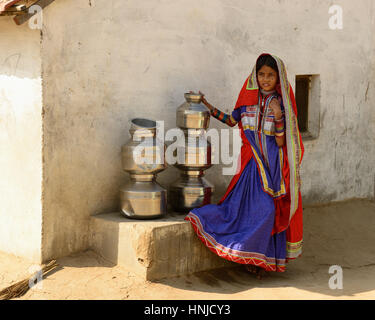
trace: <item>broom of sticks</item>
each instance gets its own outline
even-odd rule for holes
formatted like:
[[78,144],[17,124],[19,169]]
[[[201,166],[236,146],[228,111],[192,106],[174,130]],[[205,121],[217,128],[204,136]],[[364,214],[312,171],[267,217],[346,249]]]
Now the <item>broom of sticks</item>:
[[[17,298],[22,296],[30,289],[30,285],[29,284],[31,279],[36,279],[36,275],[39,273],[37,271],[34,275],[28,278],[18,282],[0,291],[0,300],[8,300],[13,298]],[[45,275],[49,272],[56,268],[58,265],[55,260],[51,260],[49,263],[42,266],[42,277],[44,278]]]

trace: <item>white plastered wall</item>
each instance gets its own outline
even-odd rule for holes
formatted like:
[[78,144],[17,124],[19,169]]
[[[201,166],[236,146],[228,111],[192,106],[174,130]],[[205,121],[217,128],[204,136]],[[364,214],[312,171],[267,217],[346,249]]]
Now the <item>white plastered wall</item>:
[[41,262],[42,205],[42,91],[40,45],[40,31],[30,29],[27,24],[20,26],[15,25],[10,17],[0,17],[0,174],[0,250],[9,253],[26,258],[35,262]]

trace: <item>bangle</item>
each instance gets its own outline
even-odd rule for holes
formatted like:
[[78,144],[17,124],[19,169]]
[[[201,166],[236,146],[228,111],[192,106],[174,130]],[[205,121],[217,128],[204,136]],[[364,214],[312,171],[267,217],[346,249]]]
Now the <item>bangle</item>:
[[285,131],[284,127],[279,127],[281,128],[276,127],[275,130],[276,133],[281,133]]
[[284,117],[283,116],[279,119],[275,119],[275,122],[280,122],[284,121]]
[[214,109],[211,113],[211,115],[220,121],[224,123],[226,123],[228,118],[228,114],[225,113],[220,111],[219,109],[215,108]]
[[275,136],[280,137],[284,136],[285,132],[284,130],[283,132],[278,133],[280,132],[275,132]]
[[284,132],[285,128],[284,126],[284,122],[275,122],[275,131],[276,133],[280,133]]

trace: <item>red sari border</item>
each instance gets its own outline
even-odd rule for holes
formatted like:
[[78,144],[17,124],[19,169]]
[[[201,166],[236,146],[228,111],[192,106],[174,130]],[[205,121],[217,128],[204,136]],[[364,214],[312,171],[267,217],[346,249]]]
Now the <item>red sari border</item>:
[[184,219],[190,222],[193,228],[198,237],[208,249],[220,257],[225,259],[229,261],[241,264],[251,264],[256,266],[261,267],[267,271],[281,272],[285,272],[285,265],[286,259],[279,260],[272,258],[267,257],[262,254],[257,253],[253,252],[247,252],[234,250],[223,246],[216,242],[211,236],[204,232],[203,228],[198,217],[191,212]]

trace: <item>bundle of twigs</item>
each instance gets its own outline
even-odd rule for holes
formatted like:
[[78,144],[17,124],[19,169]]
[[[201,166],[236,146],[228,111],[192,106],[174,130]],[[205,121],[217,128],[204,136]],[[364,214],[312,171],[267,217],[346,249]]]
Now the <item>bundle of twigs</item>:
[[[30,289],[29,282],[31,279],[35,279],[37,272],[34,275],[28,278],[18,282],[0,291],[0,300],[9,300],[9,299],[21,297],[23,295]],[[56,268],[58,265],[55,260],[53,260],[49,262],[49,263],[42,266],[42,277],[44,278],[45,275],[49,272]]]

